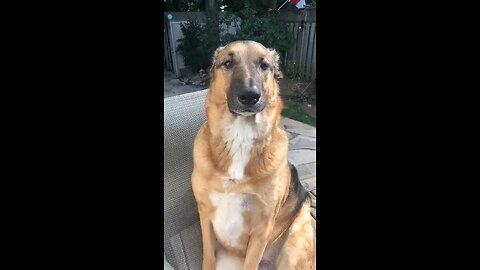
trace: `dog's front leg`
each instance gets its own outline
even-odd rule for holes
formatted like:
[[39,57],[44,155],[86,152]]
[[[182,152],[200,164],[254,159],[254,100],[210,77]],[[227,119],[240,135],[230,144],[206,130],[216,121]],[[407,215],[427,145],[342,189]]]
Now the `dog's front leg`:
[[215,263],[216,265],[215,256],[215,240],[216,242],[215,236],[212,230],[211,222],[206,215],[205,211],[199,211],[200,220],[202,237],[203,251],[203,270],[215,270]]
[[243,270],[254,270],[258,269],[259,264],[263,256],[264,252],[269,240],[273,226],[273,219],[272,219],[265,222],[262,228],[258,229],[256,234],[252,234],[249,241],[244,264]]
[[251,239],[249,243],[247,252],[244,265],[243,270],[254,270],[258,269],[258,266],[261,260],[265,250],[268,240],[267,238],[263,237],[256,237]]
[[211,215],[212,207],[209,202],[207,190],[204,184],[205,177],[197,172],[199,171],[194,168],[192,176],[192,188],[197,204],[200,221],[201,229],[203,255],[202,270],[215,270],[216,266],[215,251],[215,245],[216,239],[211,223]]

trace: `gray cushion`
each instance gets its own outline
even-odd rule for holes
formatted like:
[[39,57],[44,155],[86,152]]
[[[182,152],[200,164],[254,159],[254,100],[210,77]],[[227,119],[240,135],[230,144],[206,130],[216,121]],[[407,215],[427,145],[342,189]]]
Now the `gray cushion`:
[[191,93],[164,98],[164,218],[164,248],[167,261],[177,270],[201,270],[202,254],[201,234],[197,209],[191,186],[191,177],[193,165],[193,145],[194,139],[200,127],[205,120],[205,99],[208,89]]
[[164,270],[174,270],[171,265],[167,262],[166,257],[164,252]]

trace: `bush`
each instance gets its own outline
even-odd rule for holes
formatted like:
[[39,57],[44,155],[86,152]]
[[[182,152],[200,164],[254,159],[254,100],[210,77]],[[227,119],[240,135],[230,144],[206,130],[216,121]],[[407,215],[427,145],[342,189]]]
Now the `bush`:
[[184,57],[185,64],[191,67],[193,72],[198,72],[199,69],[208,69],[211,63],[211,58],[216,48],[220,46],[236,40],[252,40],[261,43],[266,47],[276,49],[281,55],[292,46],[294,39],[293,34],[289,29],[285,23],[273,17],[259,17],[257,13],[254,9],[248,7],[241,10],[238,15],[242,19],[239,27],[237,27],[235,34],[228,33],[220,36],[220,29],[219,25],[223,24],[228,26],[235,25],[235,21],[239,18],[232,14],[225,12],[218,19],[214,18],[207,18],[207,22],[203,25],[195,20],[189,20],[186,24],[182,24],[181,27],[184,37],[178,40],[179,46],[177,50],[181,52]]
[[201,25],[198,21],[194,20],[188,20],[187,23],[183,24],[180,26],[184,36],[183,38],[177,40],[179,44],[177,51],[181,52],[184,57],[184,61],[186,66],[190,66],[194,72],[197,72],[199,69],[204,68],[209,65],[209,57],[206,57],[202,42],[204,40],[205,30],[205,26]]
[[282,55],[293,45],[294,39],[293,33],[289,28],[286,23],[277,19],[274,17],[260,17],[257,12],[257,11],[248,7],[239,12],[239,17],[242,19],[241,26],[235,35],[226,35],[222,41],[223,44],[236,40],[252,40],[261,43],[266,47],[275,49]]
[[211,63],[211,58],[216,48],[220,46],[219,34],[220,32],[219,21],[214,18],[207,18],[206,24],[202,24],[195,20],[188,20],[186,24],[181,24],[181,29],[183,33],[184,37],[177,40],[180,43],[177,50],[181,52],[184,57],[185,64],[191,67],[193,72],[197,72],[201,69],[208,69]]

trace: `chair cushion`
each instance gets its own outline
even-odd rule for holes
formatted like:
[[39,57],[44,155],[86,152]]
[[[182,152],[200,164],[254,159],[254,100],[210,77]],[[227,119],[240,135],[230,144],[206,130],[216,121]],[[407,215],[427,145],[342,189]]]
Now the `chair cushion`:
[[205,112],[205,99],[209,89],[205,90],[164,98],[164,218],[164,250],[167,261],[177,270],[201,270],[202,255],[201,234],[198,213],[191,186],[191,177],[193,166],[193,147],[194,139],[200,127],[206,119]]

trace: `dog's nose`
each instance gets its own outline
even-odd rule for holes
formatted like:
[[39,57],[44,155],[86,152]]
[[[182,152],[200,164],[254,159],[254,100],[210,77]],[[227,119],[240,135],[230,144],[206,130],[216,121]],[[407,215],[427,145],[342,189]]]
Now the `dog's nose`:
[[251,88],[244,88],[240,93],[238,98],[241,104],[249,106],[256,104],[259,100],[261,96],[260,92],[258,90]]

